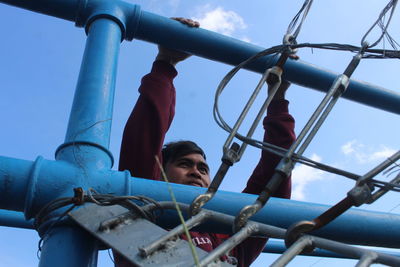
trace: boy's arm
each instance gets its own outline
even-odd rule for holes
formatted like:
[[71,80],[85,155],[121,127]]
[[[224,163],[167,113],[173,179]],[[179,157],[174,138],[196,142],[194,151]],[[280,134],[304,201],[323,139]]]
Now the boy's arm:
[[[132,176],[154,179],[160,177],[160,171],[155,162],[155,155],[161,159],[161,152],[166,132],[167,132],[173,119],[175,111],[175,89],[173,84],[173,80],[177,73],[174,67],[179,62],[187,59],[190,55],[184,52],[172,50],[161,46],[158,46],[159,51],[150,73],[143,77],[141,85],[139,89],[140,95],[132,112],[126,124],[123,135],[120,153],[119,170],[129,170]],[[189,19],[181,18],[172,18],[190,27],[199,27],[199,23]]]
[[[294,118],[288,113],[288,106],[289,102],[285,99],[285,93],[290,84],[284,80],[281,87],[278,91],[273,100],[270,104],[267,111],[267,115],[264,119],[263,123],[265,131],[263,141],[288,149],[295,140],[294,125]],[[274,173],[275,169],[281,158],[279,156],[263,150],[261,153],[261,158],[248,181],[246,187],[242,192],[258,195],[263,189]],[[248,238],[237,247],[235,248],[234,253],[239,260],[239,266],[249,266],[258,256],[264,248],[267,240],[266,238]],[[290,198],[291,192],[291,178],[284,180],[278,189],[273,195],[275,197]]]
[[[282,84],[268,108],[266,117],[263,122],[265,132],[264,133],[264,141],[280,147],[288,149],[295,140],[294,125],[294,118],[289,114],[288,107],[289,103],[285,98],[285,93],[290,84],[284,80]],[[260,160],[248,181],[247,186],[242,192],[254,194],[259,194],[271,178],[279,161],[280,161],[281,157],[269,152],[262,150]],[[283,180],[277,191],[272,195],[276,197],[290,198],[291,188],[291,180],[289,176],[284,182]]]

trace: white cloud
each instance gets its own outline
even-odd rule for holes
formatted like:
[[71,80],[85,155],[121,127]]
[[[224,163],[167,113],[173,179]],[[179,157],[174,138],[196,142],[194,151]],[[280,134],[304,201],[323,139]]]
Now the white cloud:
[[341,147],[342,152],[346,155],[350,154],[354,152],[355,152],[354,145],[356,141],[355,140],[351,140],[353,141],[350,141],[345,144]]
[[384,145],[380,145],[379,147],[373,146],[367,146],[363,144],[356,140],[352,140],[343,145],[341,148],[342,153],[347,156],[351,156],[355,158],[359,164],[364,164],[378,161],[382,161],[390,156],[396,152],[396,149],[389,148]]
[[[242,17],[233,11],[225,10],[221,7],[218,7],[213,9],[208,5],[207,5],[200,8],[197,16],[192,18],[193,19],[199,21],[202,28],[217,32],[226,35],[231,36],[238,30],[242,30],[248,27],[247,26],[244,21]],[[250,40],[246,37],[241,37],[248,41]]]
[[[293,185],[292,194],[292,199],[297,200],[302,200],[302,201],[306,200],[305,191],[307,185],[312,182],[318,180],[322,179],[324,172],[318,169],[313,168],[308,166],[298,164],[294,169],[292,173],[292,181]],[[321,161],[321,157],[315,154],[314,153],[311,157],[312,160],[319,162]]]
[[381,146],[381,150],[375,152],[371,154],[370,159],[373,160],[382,160],[389,157],[395,153],[396,151],[396,150],[389,148],[385,146]]

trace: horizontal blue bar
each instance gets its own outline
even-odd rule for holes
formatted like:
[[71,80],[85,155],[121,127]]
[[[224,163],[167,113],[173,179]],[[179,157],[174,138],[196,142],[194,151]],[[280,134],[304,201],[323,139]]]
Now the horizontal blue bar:
[[[176,49],[186,51],[198,56],[232,65],[237,65],[260,51],[264,50],[264,48],[246,42],[205,30],[200,28],[196,29],[190,28],[170,19],[147,12],[142,10],[140,20],[139,27],[136,32],[136,38],[170,47]],[[343,95],[344,98],[387,111],[400,114],[400,94],[394,91],[390,91],[378,86],[355,80],[351,80],[349,87]],[[338,75],[300,60],[293,60],[289,59],[285,65],[284,78],[296,84],[321,91],[326,92]],[[265,69],[272,66],[272,62],[269,57],[264,57],[257,60],[245,67],[246,69],[264,74]]]
[[28,229],[34,229],[33,224],[33,220],[27,220],[24,218],[24,214],[21,212],[12,211],[6,210],[0,210],[0,226],[12,227]]
[[[284,253],[287,249],[284,243],[284,241],[278,240],[269,240],[266,245],[263,251],[265,253],[273,253],[280,254]],[[341,258],[351,258],[328,250],[317,248],[311,253],[303,254],[305,253],[303,253],[299,255],[310,256],[320,257]],[[387,250],[380,250],[372,249],[367,247],[363,247],[363,249],[367,249],[373,251],[390,255],[400,257],[400,252],[393,251]]]
[[[126,172],[106,171],[89,171],[83,175],[81,168],[62,162],[43,160],[33,164],[32,162],[0,157],[0,165],[3,169],[0,173],[0,185],[8,185],[4,188],[0,186],[0,208],[11,210],[22,211],[31,215],[36,214],[43,205],[60,196],[73,196],[73,187],[82,186],[86,189],[90,187],[95,188],[98,192],[111,193],[118,195],[145,195],[159,201],[170,201],[166,184],[162,182],[129,177]],[[348,243],[375,246],[399,247],[400,233],[400,216],[398,215],[360,210],[361,209],[352,209],[327,226],[317,232],[319,236]],[[288,227],[293,223],[303,220],[311,220],[326,210],[329,206],[289,200],[273,198],[267,204],[253,219],[260,222],[284,228]],[[253,203],[256,196],[247,194],[219,191],[214,199],[207,204],[206,208],[235,216],[243,206]],[[175,184],[171,184],[178,201],[189,204],[200,193],[206,189]],[[90,177],[91,183],[87,182],[83,185],[79,185],[79,179],[75,178],[81,175]],[[31,174],[35,174],[35,184],[31,180]],[[171,223],[179,223],[175,218],[171,218]],[[214,230],[216,225],[209,225],[209,230]],[[14,199],[17,194],[17,201],[8,201],[8,199]],[[36,193],[39,189],[41,194]],[[30,199],[29,203],[26,199]]]
[[[264,48],[223,35],[203,29],[189,28],[174,20],[144,11],[140,11],[137,7],[131,4],[117,0],[113,2],[97,0],[43,0],[35,1],[13,0],[0,0],[1,2],[38,12],[73,21],[82,26],[92,15],[105,14],[118,22],[123,29],[125,39],[129,40],[133,38],[163,45],[172,48],[188,52],[198,56],[232,65],[236,65],[264,49]],[[349,87],[343,95],[344,98],[400,115],[400,94],[378,86],[355,80],[351,80]],[[299,60],[289,60],[285,65],[284,78],[296,84],[324,92],[329,89],[337,74]],[[257,72],[264,72],[266,68],[272,66],[267,57],[263,57],[245,67],[249,70]]]
[[[29,229],[34,229],[33,224],[33,220],[25,220],[23,213],[19,212],[4,210],[0,210],[0,226],[13,227]],[[286,249],[284,242],[280,240],[269,240],[265,247],[263,251],[265,253],[273,253],[282,254]],[[305,255],[310,256],[325,257],[342,258],[346,258],[345,256],[326,250],[317,248],[311,253]],[[379,250],[378,252],[387,254],[395,256],[400,256],[400,252],[388,251]]]
[[[24,211],[27,218],[34,216],[44,205],[57,198],[67,196],[73,196],[73,188],[82,187],[86,190],[91,187],[98,192],[120,195],[145,195],[158,201],[171,201],[166,183],[158,181],[130,177],[128,172],[121,172],[110,170],[89,170],[83,171],[79,166],[75,166],[66,162],[45,160],[39,157],[35,163],[29,161],[0,157],[0,209]],[[400,248],[400,215],[387,213],[375,212],[358,209],[351,209],[325,227],[315,232],[315,235],[334,240],[351,244]],[[330,206],[284,199],[272,198],[260,212],[254,216],[251,220],[283,228],[287,228],[296,222],[303,220],[311,220],[327,210]],[[214,198],[204,208],[234,216],[238,214],[242,207],[253,203],[257,199],[255,195],[222,191],[218,191]],[[206,188],[201,188],[176,184],[170,184],[179,202],[190,204],[195,197],[205,192]],[[204,231],[223,231],[230,232],[225,227],[206,223]],[[170,216],[167,211],[164,220],[176,225],[180,223],[177,216]]]
[[71,21],[75,21],[77,13],[79,10],[79,4],[83,1],[77,0],[36,0],[32,1],[20,0],[1,0],[0,2],[10,5],[26,9],[35,12],[56,17],[67,20]]
[[[400,226],[400,215],[380,212],[375,212],[353,208],[348,211],[320,230],[313,232],[316,236],[350,244],[387,247],[400,248]],[[311,220],[318,216],[328,209],[331,206],[277,198],[271,198],[264,208],[251,218],[252,220],[286,229],[294,223],[304,220]],[[205,208],[230,215],[236,216],[243,206],[254,203],[257,196],[243,193],[230,192],[219,190],[213,199],[205,205]],[[145,195],[158,201],[171,201],[166,184],[162,182],[142,179],[133,179],[131,186],[131,195]],[[195,197],[201,193],[204,193],[206,189],[176,184],[171,184],[178,202],[190,204]],[[200,229],[203,231],[228,231],[222,225],[210,224]],[[167,221],[171,224],[180,224],[176,215],[166,212],[167,219],[162,219],[162,221]]]

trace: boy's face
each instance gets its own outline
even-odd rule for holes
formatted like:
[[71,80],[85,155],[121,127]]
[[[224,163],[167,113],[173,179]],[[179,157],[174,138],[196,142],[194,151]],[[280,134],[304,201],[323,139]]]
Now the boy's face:
[[192,153],[181,157],[172,162],[168,162],[166,165],[166,174],[170,182],[181,184],[188,185],[203,187],[208,187],[210,183],[209,168],[205,160],[202,155],[196,153]]

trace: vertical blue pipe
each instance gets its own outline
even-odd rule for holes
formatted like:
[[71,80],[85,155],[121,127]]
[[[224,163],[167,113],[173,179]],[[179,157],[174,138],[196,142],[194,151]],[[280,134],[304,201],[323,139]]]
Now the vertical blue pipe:
[[[113,102],[119,49],[121,38],[121,29],[117,23],[109,19],[100,18],[93,21],[89,28],[87,40],[71,112],[66,136],[65,143],[58,148],[56,154],[56,159],[70,162],[83,169],[90,167],[99,169],[112,167],[112,156],[108,149],[110,136]],[[41,259],[39,266],[43,267],[58,266],[96,266],[97,256],[97,250],[96,243],[92,237],[79,228],[66,225],[61,225],[47,230],[45,234]]]
[[80,166],[94,165],[98,168],[112,167],[112,154],[108,151],[110,136],[114,94],[118,59],[121,36],[121,30],[117,23],[109,19],[101,18],[94,21],[90,26],[80,72],[66,134],[65,143],[58,148],[56,154],[56,159],[69,161]]
[[84,230],[74,226],[62,226],[60,227],[55,227],[50,229],[43,239],[43,245],[41,249],[41,255],[39,265],[39,267],[55,267],[53,266],[62,267],[92,267],[97,266],[97,252],[98,250],[97,243],[93,237],[89,233]]

